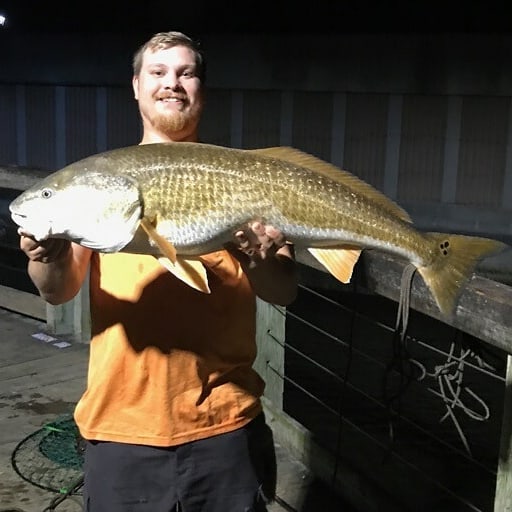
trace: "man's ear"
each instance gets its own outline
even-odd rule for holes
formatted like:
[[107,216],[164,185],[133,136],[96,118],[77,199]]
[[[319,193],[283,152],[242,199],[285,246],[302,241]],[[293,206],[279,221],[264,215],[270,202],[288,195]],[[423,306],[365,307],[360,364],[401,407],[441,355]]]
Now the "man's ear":
[[138,90],[139,80],[138,75],[134,75],[132,79],[132,85],[134,93],[134,97],[137,101],[139,99],[138,96]]

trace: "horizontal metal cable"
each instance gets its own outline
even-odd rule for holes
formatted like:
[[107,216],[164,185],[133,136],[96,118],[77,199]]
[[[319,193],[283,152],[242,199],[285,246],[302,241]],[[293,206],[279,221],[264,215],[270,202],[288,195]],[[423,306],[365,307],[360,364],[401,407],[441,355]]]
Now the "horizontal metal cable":
[[[284,343],[276,337],[269,329],[267,333],[276,343],[284,349],[292,352],[315,367],[328,375],[341,385],[345,385],[361,395],[381,409],[387,409],[386,405],[381,402],[373,396],[354,386],[343,377],[320,363],[289,343]],[[444,440],[405,416],[400,415],[400,419],[423,434],[477,465],[490,474],[496,474],[495,470],[486,466],[472,456],[468,445],[456,419],[452,415],[452,420],[466,449],[465,451],[460,449]],[[288,377],[281,375],[279,376],[292,384],[304,393],[312,398],[324,408],[337,415],[340,415],[325,403]],[[455,397],[451,398],[441,393],[430,387],[424,387],[427,391],[443,399],[443,402],[449,407],[460,406],[460,400]],[[369,360],[384,368],[384,363],[358,350],[350,348],[356,353],[368,360]],[[306,321],[304,322],[334,341],[342,341],[335,336]],[[467,361],[463,362],[478,371],[488,374],[488,371]],[[453,361],[462,360],[454,355],[437,349],[436,352],[445,356],[451,356]],[[473,395],[473,398],[486,409],[486,407],[478,397]],[[469,416],[472,417],[476,415],[469,411]],[[348,343],[342,342],[342,345],[349,347]],[[291,315],[297,318],[301,319],[296,315]]]
[[[389,454],[405,465],[413,469],[434,485],[447,493],[457,500],[476,512],[481,512],[481,510],[460,496],[427,473],[424,472],[421,468],[399,454],[394,451]],[[292,380],[288,378],[276,369],[269,363],[267,363],[267,367],[279,377],[301,391],[330,412],[340,418],[338,412],[329,407],[315,396]],[[343,417],[342,419],[344,423],[348,424],[364,436],[380,447],[385,450],[389,449],[388,445],[371,436],[365,431],[360,428],[349,420]],[[336,459],[342,455],[341,453],[334,453]],[[464,456],[464,451],[460,453]]]

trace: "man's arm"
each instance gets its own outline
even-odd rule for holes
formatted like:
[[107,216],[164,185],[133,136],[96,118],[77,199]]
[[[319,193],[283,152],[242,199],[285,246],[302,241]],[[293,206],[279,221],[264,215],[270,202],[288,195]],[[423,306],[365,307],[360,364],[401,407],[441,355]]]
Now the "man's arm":
[[257,222],[252,222],[247,231],[239,231],[234,235],[240,245],[230,244],[225,248],[240,262],[249,280],[254,291],[262,300],[276,304],[285,306],[291,303],[297,297],[298,283],[298,273],[293,251],[293,246],[287,243],[282,232],[272,226]]
[[49,239],[39,242],[26,233],[20,230],[20,247],[29,259],[28,266],[28,273],[43,299],[49,303],[55,305],[61,304],[70,300],[78,293],[85,278],[92,251],[78,245],[62,239]]

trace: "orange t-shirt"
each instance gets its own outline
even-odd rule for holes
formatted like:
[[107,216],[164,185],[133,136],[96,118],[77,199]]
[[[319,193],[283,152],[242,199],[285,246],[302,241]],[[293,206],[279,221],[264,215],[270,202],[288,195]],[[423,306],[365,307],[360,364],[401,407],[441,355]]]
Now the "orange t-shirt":
[[160,446],[172,446],[234,430],[246,424],[260,412],[264,383],[252,367],[256,353],[255,330],[255,296],[238,262],[224,250],[205,256],[211,295],[196,291],[173,276],[151,256],[119,253],[113,254],[93,254],[90,273],[90,290],[92,334],[87,388],[76,407],[75,420],[83,437],[90,440],[101,440]]

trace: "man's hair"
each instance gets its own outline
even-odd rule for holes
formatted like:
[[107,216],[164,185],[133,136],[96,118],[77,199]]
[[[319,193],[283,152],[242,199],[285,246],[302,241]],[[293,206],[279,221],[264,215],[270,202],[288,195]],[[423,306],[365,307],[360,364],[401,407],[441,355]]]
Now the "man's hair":
[[192,50],[195,55],[197,75],[204,85],[206,77],[206,63],[204,55],[200,48],[199,43],[181,32],[175,31],[170,31],[166,32],[160,32],[155,34],[135,52],[133,59],[133,69],[134,75],[139,75],[141,70],[144,52],[147,50],[155,51],[170,48],[176,46],[184,46]]

